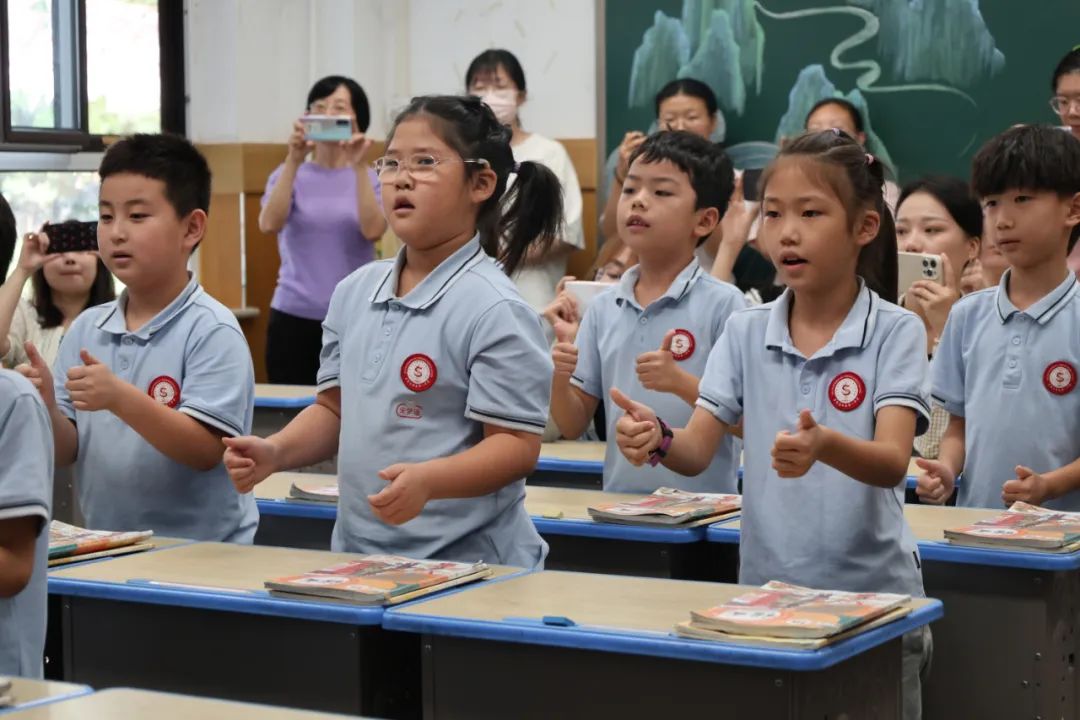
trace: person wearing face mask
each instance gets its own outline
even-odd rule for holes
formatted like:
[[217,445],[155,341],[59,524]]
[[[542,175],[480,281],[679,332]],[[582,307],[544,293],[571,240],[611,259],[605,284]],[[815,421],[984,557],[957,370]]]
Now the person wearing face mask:
[[482,99],[493,111],[497,119],[512,129],[511,148],[516,162],[533,161],[547,166],[558,178],[563,190],[564,225],[558,240],[545,251],[531,248],[522,268],[512,277],[524,299],[538,312],[542,312],[556,296],[556,286],[565,274],[568,257],[574,251],[585,247],[582,222],[583,202],[578,177],[569,155],[562,143],[524,129],[519,114],[520,106],[527,100],[525,75],[517,58],[507,49],[490,49],[476,56],[469,65],[465,78],[467,92]]
[[281,264],[271,305],[266,344],[266,365],[270,383],[315,385],[322,342],[322,326],[333,290],[345,276],[376,258],[374,244],[386,230],[387,222],[381,208],[380,186],[369,156],[372,142],[365,134],[370,124],[370,107],[364,90],[353,80],[343,76],[329,76],[318,80],[308,93],[306,114],[343,116],[351,118],[353,134],[347,142],[312,142],[306,138],[303,124],[298,119],[289,138],[286,160],[268,178],[259,219],[260,231],[277,235]]

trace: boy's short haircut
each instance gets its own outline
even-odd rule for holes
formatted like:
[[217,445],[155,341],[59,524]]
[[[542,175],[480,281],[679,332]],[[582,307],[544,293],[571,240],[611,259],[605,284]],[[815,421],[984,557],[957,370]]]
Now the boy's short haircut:
[[[639,159],[646,163],[670,162],[686,173],[696,195],[695,210],[716,207],[721,218],[725,214],[734,188],[734,175],[732,162],[720,146],[695,134],[684,131],[660,131],[648,137],[630,158],[630,164]],[[699,239],[700,246],[708,237]]]
[[1022,125],[1010,128],[987,141],[974,157],[972,169],[972,187],[977,197],[983,198],[1012,190],[1047,191],[1066,197],[1080,192],[1080,141],[1066,131],[1047,125]]
[[211,172],[205,158],[189,141],[179,136],[163,134],[136,134],[118,141],[107,150],[99,169],[99,176],[102,181],[113,175],[124,173],[139,175],[164,182],[165,188],[165,197],[181,219],[197,209],[208,213],[211,193]]
[[6,277],[14,253],[17,237],[16,223],[13,212],[5,198],[0,194],[0,280]]

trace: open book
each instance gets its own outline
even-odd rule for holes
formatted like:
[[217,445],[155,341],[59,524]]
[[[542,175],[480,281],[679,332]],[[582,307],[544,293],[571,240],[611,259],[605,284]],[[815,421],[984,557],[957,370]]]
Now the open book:
[[1068,551],[1080,549],[1080,514],[1056,511],[1017,501],[1005,512],[972,524],[943,531],[946,539],[953,544],[990,547],[1001,549],[1035,549],[1055,551]]
[[147,542],[153,535],[153,530],[122,532],[88,530],[53,519],[49,528],[49,565],[57,565],[72,561],[145,550],[153,547],[152,543]]
[[294,482],[290,487],[289,500],[309,502],[330,503],[337,503],[339,496],[339,488],[337,484],[298,483]]
[[682,525],[704,521],[715,521],[738,511],[741,507],[741,495],[695,493],[664,487],[638,500],[597,505],[588,508],[589,516],[596,521],[622,524],[673,525]]
[[722,605],[700,611],[692,611],[689,626],[692,630],[716,632],[717,639],[728,639],[728,635],[778,638],[825,639],[853,630],[907,605],[911,598],[907,595],[819,590],[772,581],[760,588],[734,598]]
[[341,600],[365,605],[398,603],[451,587],[475,581],[490,576],[492,571],[484,562],[462,563],[434,560],[416,560],[392,555],[370,555],[361,559],[302,574],[269,580],[264,583],[271,595],[280,596],[310,595]]

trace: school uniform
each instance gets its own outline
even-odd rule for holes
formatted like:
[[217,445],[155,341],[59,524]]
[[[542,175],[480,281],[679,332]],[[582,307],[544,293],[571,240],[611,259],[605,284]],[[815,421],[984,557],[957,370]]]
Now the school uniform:
[[[966,418],[964,478],[958,489],[958,506],[1003,508],[1002,485],[1015,477],[1015,466],[1024,465],[1038,474],[1054,470],[1080,459],[1080,392],[1077,388],[1077,373],[1080,368],[1080,285],[1071,273],[1051,292],[1022,312],[1008,298],[1008,285],[1012,270],[1006,270],[998,286],[967,295],[953,306],[933,361],[933,398],[952,415]],[[1058,510],[1080,511],[1080,491],[1043,503]]]
[[698,378],[703,374],[711,347],[720,337],[730,314],[747,306],[744,298],[735,286],[711,278],[694,259],[681,271],[667,291],[645,309],[636,300],[634,290],[640,271],[639,265],[628,269],[618,283],[596,297],[584,314],[576,341],[579,353],[571,384],[603,403],[606,413],[608,442],[605,455],[603,486],[607,492],[650,493],[660,487],[673,487],[696,492],[736,493],[740,442],[733,436],[725,437],[706,471],[694,478],[686,477],[662,467],[635,467],[627,461],[614,442],[616,421],[625,413],[611,401],[609,390],[615,386],[632,398],[651,407],[671,427],[685,427],[694,409],[676,394],[647,390],[641,385],[636,370],[637,358],[643,353],[658,350],[668,330],[677,330],[671,350],[680,368]]
[[0,674],[36,678],[42,677],[42,657],[45,642],[47,598],[46,579],[48,552],[48,530],[51,508],[54,447],[51,423],[39,394],[29,381],[12,371],[0,370],[0,511],[0,520],[31,517],[39,521],[32,574],[28,585],[13,597],[0,599]]
[[126,290],[117,300],[84,311],[75,319],[62,343],[53,371],[57,404],[61,412],[75,423],[79,434],[76,468],[79,503],[89,528],[104,530],[153,529],[157,534],[201,540],[252,543],[258,523],[258,512],[252,494],[237,494],[222,463],[204,473],[168,458],[110,411],[76,411],[65,385],[69,368],[81,365],[80,350],[85,349],[121,379],[161,402],[230,437],[250,434],[254,399],[254,377],[249,348],[233,314],[191,279],[179,296],[140,329],[128,331],[125,318]]
[[403,298],[395,295],[405,258],[404,248],[394,260],[381,261],[356,271],[335,288],[324,328],[318,391],[341,388],[341,426],[338,461],[340,500],[331,546],[337,551],[400,554],[413,557],[496,563],[533,568],[541,566],[547,550],[524,509],[524,478],[482,497],[430,500],[419,516],[397,527],[375,518],[367,499],[387,486],[377,472],[396,463],[417,463],[458,454],[480,443],[485,424],[541,435],[547,420],[552,366],[537,314],[524,302],[511,281],[482,250],[476,236],[436,268]]

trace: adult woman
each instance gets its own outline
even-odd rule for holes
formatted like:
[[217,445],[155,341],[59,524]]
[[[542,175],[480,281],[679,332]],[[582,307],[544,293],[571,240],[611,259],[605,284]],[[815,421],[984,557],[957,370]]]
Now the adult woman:
[[[1080,46],[1076,46],[1060,60],[1054,71],[1051,84],[1054,95],[1050,101],[1052,109],[1057,113],[1064,129],[1069,131],[1080,141]],[[1068,259],[1069,268],[1080,278],[1080,242],[1080,226],[1073,231]]]
[[285,161],[268,178],[258,225],[263,232],[277,234],[281,263],[276,288],[271,303],[266,352],[267,372],[271,383],[315,385],[322,336],[321,324],[327,312],[330,296],[338,282],[356,269],[374,259],[374,245],[387,227],[380,205],[380,187],[374,170],[368,167],[372,141],[364,136],[370,121],[370,110],[364,90],[354,81],[343,76],[328,76],[316,82],[308,93],[306,113],[350,117],[354,134],[347,142],[313,142],[307,139],[301,121],[294,122]]
[[491,108],[500,122],[512,128],[511,148],[516,162],[531,161],[542,163],[554,172],[563,188],[564,226],[558,241],[545,251],[536,249],[530,251],[523,266],[513,278],[524,299],[539,313],[555,298],[557,284],[566,271],[567,260],[570,253],[585,246],[582,223],[583,202],[578,177],[569,155],[561,143],[524,129],[520,116],[520,108],[527,100],[525,73],[517,58],[509,50],[491,49],[480,54],[469,64],[465,79],[467,93],[481,98]]

